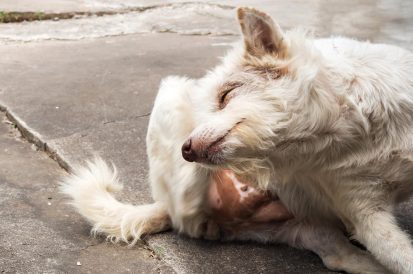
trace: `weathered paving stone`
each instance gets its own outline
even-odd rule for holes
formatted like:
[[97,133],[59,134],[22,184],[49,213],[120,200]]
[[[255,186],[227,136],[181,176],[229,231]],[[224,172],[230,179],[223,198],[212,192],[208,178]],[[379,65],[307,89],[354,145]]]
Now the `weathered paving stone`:
[[66,174],[58,165],[43,152],[33,150],[30,143],[20,138],[14,126],[5,122],[3,112],[0,116],[0,221],[1,226],[0,241],[0,273],[175,273],[172,269],[154,256],[151,252],[141,246],[130,248],[124,245],[114,245],[106,243],[103,239],[94,239],[89,236],[89,226],[66,202],[57,189],[57,180]]

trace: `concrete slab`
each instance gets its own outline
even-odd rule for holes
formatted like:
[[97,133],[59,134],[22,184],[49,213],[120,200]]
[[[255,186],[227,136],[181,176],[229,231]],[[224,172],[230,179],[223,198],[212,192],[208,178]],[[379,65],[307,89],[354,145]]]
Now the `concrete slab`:
[[0,11],[4,11],[9,12],[13,11],[26,12],[63,12],[86,11],[118,10],[133,7],[139,7],[151,5],[158,5],[163,4],[166,2],[177,2],[175,1],[170,1],[152,0],[148,1],[142,0],[61,0],[57,1],[49,0],[2,0],[0,3]]
[[219,35],[236,35],[238,32],[238,26],[234,23],[235,12],[234,8],[208,3],[198,3],[191,2],[187,3],[178,3],[161,5],[153,7],[149,5],[144,11],[127,11],[121,10],[112,15],[98,16],[79,17],[69,20],[45,20],[20,23],[0,24],[0,43],[21,42],[48,40],[75,40],[128,34],[161,32],[178,33],[186,35],[204,35],[208,34]]
[[312,273],[316,274],[327,273],[335,273],[325,268],[322,264],[320,259],[314,254],[308,251],[296,250],[284,245],[266,245],[251,243],[219,243],[207,241],[190,239],[168,234],[161,234],[149,238],[150,247],[166,262],[170,265],[179,273],[198,273],[202,274],[219,273],[243,274],[252,273],[277,273],[282,274],[305,273]]
[[99,125],[121,120],[131,119],[146,115],[151,111],[153,100],[161,79],[169,74],[178,74],[199,77],[205,73],[207,69],[218,63],[217,56],[223,54],[228,48],[216,44],[229,41],[226,37],[180,36],[168,34],[157,34],[153,35],[136,35],[75,42],[71,43],[57,42],[35,43],[4,46],[0,48],[0,68],[0,101],[14,112],[35,131],[40,133],[46,141],[70,135]]
[[[192,1],[180,0],[61,0],[57,1],[49,0],[2,0],[0,3],[0,11],[9,12],[37,12],[54,13],[75,12],[84,11],[88,12],[105,11],[124,11],[130,9],[155,6],[162,6],[174,3],[187,3]],[[213,3],[215,1],[200,0],[195,2]],[[223,4],[222,1],[216,1],[214,3]]]
[[86,8],[84,0],[62,0],[58,1],[48,0],[5,0],[0,2],[0,11],[9,12],[17,11],[18,12],[25,12],[29,11],[36,12],[64,12],[77,10],[81,9],[81,10]]
[[172,269],[155,257],[153,253],[141,246],[130,248],[124,246],[107,244],[100,239],[94,239],[89,236],[89,226],[66,202],[57,190],[57,181],[65,172],[43,152],[36,151],[31,144],[21,138],[13,125],[5,123],[5,116],[1,112],[0,117],[0,221],[1,225],[0,242],[0,273],[7,273],[173,273]]
[[52,140],[47,144],[52,148],[59,153],[59,156],[70,165],[81,163],[86,159],[90,159],[96,154],[115,163],[117,167],[121,181],[124,185],[124,189],[121,196],[122,201],[133,203],[147,203],[152,201],[150,190],[147,180],[147,174],[148,168],[146,158],[145,137],[148,121],[148,117],[135,119],[123,120],[97,126],[69,136]]
[[[238,35],[238,26],[235,19],[235,6],[254,6],[267,12],[286,29],[299,26],[312,30],[316,36],[343,35],[371,41],[397,44],[413,50],[413,2],[408,0],[383,1],[377,0],[362,1],[358,0],[312,0],[275,1],[261,0],[257,1],[245,0],[233,0],[225,2],[226,6],[218,5],[222,1],[200,1],[196,2],[166,1],[161,4],[157,1],[144,1],[144,7],[156,6],[142,12],[131,12],[100,17],[92,17],[69,20],[51,21],[38,21],[21,24],[0,24],[0,43],[6,43],[51,40],[72,40],[129,34],[161,32],[169,32],[187,35]],[[99,3],[137,7],[143,7],[143,1],[130,0],[126,1],[100,0]]]

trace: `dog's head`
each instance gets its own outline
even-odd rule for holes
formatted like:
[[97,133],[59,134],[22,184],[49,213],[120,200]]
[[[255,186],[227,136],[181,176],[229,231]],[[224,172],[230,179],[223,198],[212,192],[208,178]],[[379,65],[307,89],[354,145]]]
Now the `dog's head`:
[[[268,153],[279,139],[279,133],[285,130],[285,122],[291,119],[291,112],[287,111],[288,103],[292,100],[300,100],[298,91],[302,82],[297,83],[296,79],[295,63],[302,51],[296,51],[296,47],[305,47],[306,40],[303,35],[297,35],[293,33],[285,35],[279,26],[266,14],[251,8],[240,8],[237,13],[243,36],[243,45],[230,52],[221,65],[199,80],[194,95],[193,103],[196,107],[195,119],[198,125],[192,132],[182,147],[182,155],[188,161],[194,161],[211,167],[218,166],[225,166],[235,170],[244,171],[248,169],[257,171],[268,163]],[[299,39],[290,39],[295,35]]]

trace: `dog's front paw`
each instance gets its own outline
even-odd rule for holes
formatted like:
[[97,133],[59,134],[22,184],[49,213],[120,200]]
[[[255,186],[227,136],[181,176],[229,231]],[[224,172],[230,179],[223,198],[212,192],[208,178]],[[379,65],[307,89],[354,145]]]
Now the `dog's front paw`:
[[354,252],[343,254],[331,254],[322,258],[323,262],[327,268],[337,271],[345,271],[352,274],[387,274],[391,272],[380,264],[370,253],[354,248]]

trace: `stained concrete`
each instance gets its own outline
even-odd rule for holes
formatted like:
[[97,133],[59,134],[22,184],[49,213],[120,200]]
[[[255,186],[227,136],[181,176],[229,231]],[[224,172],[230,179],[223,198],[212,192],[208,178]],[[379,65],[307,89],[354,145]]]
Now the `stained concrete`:
[[[61,162],[69,167],[97,154],[116,164],[125,187],[122,200],[134,203],[142,203],[152,201],[146,180],[147,166],[144,141],[149,114],[160,79],[167,75],[175,74],[199,77],[219,62],[218,56],[224,54],[230,43],[238,38],[234,35],[225,36],[211,35],[188,36],[160,32],[156,29],[151,33],[122,35],[110,37],[90,38],[86,33],[77,40],[67,41],[50,40],[24,43],[12,42],[0,46],[0,103],[19,124],[28,136],[40,146],[57,155]],[[288,28],[296,25],[309,26],[314,29],[316,35],[343,34],[362,39],[391,43],[411,48],[413,15],[411,1],[322,1],[295,0],[291,1],[255,1],[254,4],[273,14],[284,27]],[[262,245],[250,243],[221,243],[187,239],[169,232],[147,238],[147,244],[167,266],[165,272],[172,270],[181,273],[328,273],[316,256],[306,251],[300,251],[281,245]],[[30,220],[48,226],[60,221],[66,213],[68,225],[56,227],[55,233],[67,234],[73,247],[88,245],[89,241],[99,246],[85,249],[93,252],[87,264],[94,273],[104,273],[107,269],[114,273],[126,272],[125,268],[136,270],[130,264],[141,264],[145,267],[152,262],[151,257],[140,249],[127,249],[123,246],[104,244],[103,239],[91,240],[88,236],[88,225],[68,207],[64,207],[57,213],[51,213],[46,220],[40,215]],[[411,203],[402,206],[399,215],[400,222],[413,236],[413,225],[410,217],[413,211]],[[20,266],[17,258],[0,265],[9,271],[16,265],[25,273],[37,263],[22,259]],[[13,254],[24,254],[25,246],[9,242],[2,242],[0,250],[14,248]],[[19,214],[7,211],[9,219],[8,227],[24,227]],[[224,13],[220,18],[233,32],[237,31],[236,22]],[[12,188],[1,192],[7,199],[22,200]],[[58,257],[56,262],[62,262],[59,271],[79,270],[64,263],[67,257]],[[56,178],[52,176],[41,183],[33,181],[33,185],[54,187]],[[198,28],[197,22],[179,25],[184,31]],[[228,1],[228,5],[245,4],[251,5],[252,1]],[[30,177],[31,171],[20,168],[15,172]],[[120,254],[126,259],[112,262],[113,253]],[[21,230],[17,238],[27,238],[30,232]],[[37,229],[43,235],[54,235],[49,229]],[[49,254],[46,246],[40,246],[37,253]],[[69,243],[59,244],[56,250],[65,251]],[[215,24],[216,14],[210,14],[211,25]],[[96,264],[92,265],[94,256],[98,256]],[[160,18],[153,17],[153,22]],[[47,244],[53,245],[53,240]]]
[[120,245],[107,244],[101,239],[95,239],[89,236],[90,227],[67,203],[63,196],[57,190],[57,181],[66,174],[58,165],[43,152],[38,151],[29,143],[20,136],[14,125],[7,121],[2,113],[0,119],[0,219],[1,226],[0,241],[0,273],[173,273],[174,271],[156,257],[154,253],[141,246],[130,248]]
[[135,7],[144,7],[150,5],[160,5],[166,2],[180,2],[179,0],[171,1],[153,0],[149,1],[143,0],[61,0],[57,1],[51,0],[2,0],[0,3],[0,11],[13,12],[11,11],[26,12],[62,12],[85,11],[117,10]]
[[[311,1],[303,0],[282,1],[260,0],[202,1],[191,2],[181,1],[104,0],[67,0],[65,1],[54,1],[54,5],[45,1],[45,6],[64,5],[70,3],[78,6],[78,11],[89,10],[91,5],[96,8],[113,7],[117,14],[100,17],[90,17],[71,20],[26,22],[22,24],[0,24],[0,43],[20,42],[50,40],[75,40],[100,37],[142,33],[165,32],[179,33],[185,35],[221,35],[234,36],[238,34],[238,26],[235,19],[235,6],[254,6],[267,12],[284,28],[300,27],[310,30],[317,36],[342,35],[375,42],[393,43],[413,50],[413,1],[405,0],[349,0],[345,1],[337,0],[315,0]],[[155,7],[144,11],[124,13],[125,8],[142,8]],[[12,0],[5,0],[0,2],[0,12],[2,4],[16,2]],[[25,7],[17,4],[13,7]],[[38,2],[37,7],[43,6]]]

